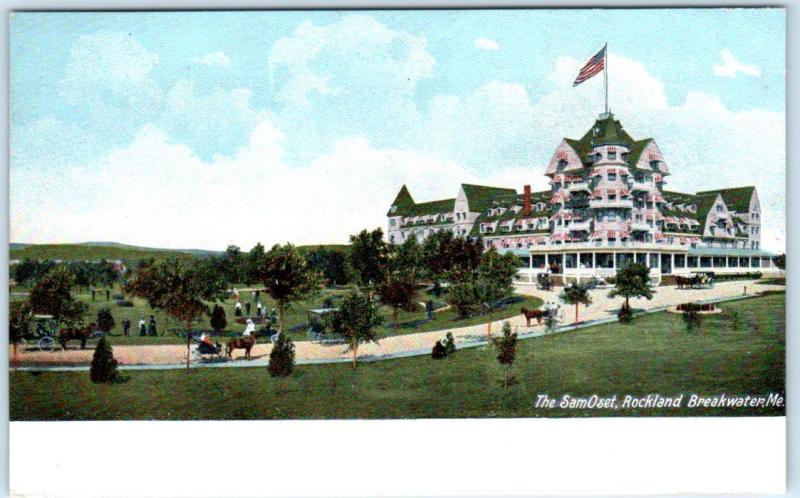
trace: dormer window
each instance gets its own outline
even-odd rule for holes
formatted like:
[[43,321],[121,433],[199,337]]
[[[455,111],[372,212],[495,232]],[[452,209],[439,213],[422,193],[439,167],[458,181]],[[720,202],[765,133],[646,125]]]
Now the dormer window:
[[395,205],[391,206],[390,211],[391,213],[395,213],[397,211],[397,207],[398,206]]
[[630,153],[624,152],[626,153],[622,153],[621,156],[622,161],[623,161],[627,162],[629,154]]
[[651,160],[650,163],[651,168],[656,171],[659,171],[660,166],[660,162],[656,160]]
[[716,208],[716,212],[718,213],[722,213],[723,211],[723,206],[721,205],[717,205]]
[[557,164],[557,171],[563,171],[566,167],[568,164],[568,162],[564,159],[560,159]]
[[617,173],[608,173],[608,180],[611,181],[616,181],[617,177]]
[[607,152],[608,161],[609,160],[616,160],[617,154],[616,148],[609,148]]

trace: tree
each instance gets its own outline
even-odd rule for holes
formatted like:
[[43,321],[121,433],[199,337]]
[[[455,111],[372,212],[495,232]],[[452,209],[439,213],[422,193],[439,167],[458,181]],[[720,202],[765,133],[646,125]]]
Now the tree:
[[187,261],[174,256],[156,262],[139,270],[135,277],[127,282],[125,289],[126,293],[146,299],[152,308],[162,310],[170,316],[182,322],[185,326],[187,342],[187,372],[189,368],[191,336],[191,323],[209,311],[203,300],[217,300],[224,296],[225,284],[219,273],[206,261]]
[[221,268],[225,279],[228,284],[236,283],[240,283],[242,280],[243,273],[245,273],[244,268],[245,259],[242,255],[240,247],[235,245],[229,245],[226,250],[221,262]]
[[343,300],[338,309],[325,315],[326,325],[332,332],[345,338],[349,345],[348,350],[352,352],[352,367],[357,369],[357,352],[360,344],[366,342],[377,342],[377,336],[374,329],[382,323],[378,308],[366,294],[355,291],[348,294]]
[[497,360],[504,367],[504,390],[508,386],[510,370],[515,360],[516,343],[517,339],[517,333],[512,333],[510,323],[507,321],[504,322],[502,330],[503,336],[494,340],[494,344],[498,352]]
[[393,256],[390,263],[390,271],[400,274],[408,276],[412,281],[416,281],[423,268],[423,256],[422,247],[418,242],[416,235],[411,233],[405,241],[395,248]]
[[117,371],[117,361],[114,359],[112,347],[104,335],[98,342],[95,349],[90,369],[90,378],[93,383],[111,383],[116,379]]
[[358,285],[369,289],[370,298],[375,286],[384,281],[386,275],[389,249],[383,238],[383,233],[380,227],[371,232],[364,230],[357,234],[350,236],[350,245],[349,262],[354,271]]
[[476,293],[474,279],[466,279],[454,283],[448,287],[448,291],[445,297],[446,302],[454,308],[458,319],[463,319],[468,317],[475,309],[478,304],[478,297]]
[[400,310],[413,311],[416,307],[415,299],[417,294],[416,285],[410,276],[402,275],[400,277],[385,281],[378,287],[377,292],[380,298],[381,303],[392,308],[392,316],[393,330],[396,334],[398,326],[398,315]]
[[786,256],[785,254],[781,254],[775,258],[774,262],[777,267],[782,270],[785,270],[786,260]]
[[17,360],[17,344],[19,340],[23,339],[28,332],[30,325],[32,314],[31,308],[28,301],[17,301],[9,303],[9,340],[12,345],[13,362],[16,366]]
[[649,284],[649,269],[645,264],[633,263],[617,271],[615,282],[615,287],[609,292],[608,297],[611,298],[621,296],[625,298],[624,308],[630,310],[629,298],[634,297],[643,297],[649,300],[653,298],[653,291]]
[[328,285],[343,285],[348,283],[350,279],[348,263],[346,253],[342,250],[323,247],[319,247],[309,251],[305,254],[309,267],[321,274],[326,281]]
[[247,283],[259,282],[259,269],[263,263],[265,256],[265,248],[261,243],[257,243],[248,253],[243,262],[243,267],[241,272],[243,280]]
[[579,315],[579,305],[583,303],[586,307],[591,304],[592,300],[587,288],[583,285],[574,282],[573,284],[564,288],[559,297],[565,304],[575,305],[575,323],[577,326]]
[[11,276],[18,285],[33,285],[42,277],[52,269],[56,264],[48,260],[42,261],[26,258],[20,262],[12,266],[10,272]]
[[422,263],[430,278],[435,279],[446,278],[452,281],[461,280],[472,274],[479,265],[484,244],[480,238],[475,239],[455,237],[450,231],[443,230],[435,233],[425,239],[421,251]]
[[98,311],[97,318],[97,328],[105,333],[109,333],[115,325],[115,321],[111,312],[109,308],[103,308]]
[[291,339],[286,334],[280,334],[270,353],[268,368],[269,373],[273,377],[289,376],[293,371],[295,360],[295,347]]
[[513,293],[513,279],[517,272],[518,263],[516,258],[511,252],[501,256],[493,247],[490,251],[482,254],[477,270],[477,280],[475,284],[475,288],[477,299],[484,307],[488,315],[487,330],[487,337],[491,340],[492,313],[497,309],[504,299]]
[[219,333],[225,329],[227,325],[227,322],[225,312],[223,308],[217,304],[215,304],[210,317],[210,324],[213,330],[217,333]]
[[83,321],[83,316],[88,308],[86,304],[73,299],[69,292],[74,284],[74,276],[67,265],[57,265],[45,274],[30,291],[29,300],[33,313],[52,315],[56,322],[72,325],[80,325]]
[[286,307],[292,303],[308,298],[320,289],[321,283],[321,278],[319,274],[308,268],[306,260],[291,243],[283,246],[276,245],[266,254],[258,271],[258,278],[263,284],[267,293],[278,303],[279,315],[279,333],[283,333],[285,329],[285,317]]

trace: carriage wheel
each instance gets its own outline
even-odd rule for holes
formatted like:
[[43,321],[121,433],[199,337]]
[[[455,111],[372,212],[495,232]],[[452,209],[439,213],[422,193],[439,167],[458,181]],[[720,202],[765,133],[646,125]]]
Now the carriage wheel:
[[45,351],[53,351],[55,348],[55,341],[50,337],[42,337],[37,344],[39,350],[44,352]]

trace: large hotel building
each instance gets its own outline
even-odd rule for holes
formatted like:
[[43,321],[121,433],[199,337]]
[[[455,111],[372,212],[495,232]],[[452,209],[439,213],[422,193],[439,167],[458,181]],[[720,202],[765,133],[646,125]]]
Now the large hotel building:
[[518,276],[521,282],[534,282],[537,273],[554,265],[568,280],[587,278],[593,275],[612,275],[631,260],[647,264],[658,281],[664,275],[709,271],[720,273],[769,272],[778,271],[774,264],[774,255],[760,249],[761,212],[756,187],[749,186],[689,193],[665,190],[671,173],[655,141],[651,139],[633,140],[612,113],[600,115],[592,128],[580,140],[562,139],[544,173],[550,180],[550,190],[534,192],[526,185],[521,195],[514,189],[462,184],[455,198],[417,203],[404,185],[388,211],[388,238],[391,243],[400,244],[413,232],[420,241],[436,231],[448,230],[460,236],[482,237],[487,248],[494,247],[503,252],[510,251],[520,257],[521,270]]

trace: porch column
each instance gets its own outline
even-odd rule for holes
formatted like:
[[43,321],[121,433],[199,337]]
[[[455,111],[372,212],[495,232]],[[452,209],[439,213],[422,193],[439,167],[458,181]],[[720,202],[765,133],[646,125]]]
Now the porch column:
[[545,269],[549,268],[550,265],[549,260],[549,253],[545,253]]
[[616,252],[612,252],[612,269],[615,270],[615,274],[616,272],[616,257],[617,253]]
[[748,270],[749,272],[752,267],[752,256],[749,256],[748,259]]
[[675,254],[673,253],[669,256],[671,256],[671,266],[670,264],[671,269],[671,273],[674,274],[675,272]]
[[592,266],[594,273],[598,273],[596,271],[597,268],[596,263],[596,253],[594,252],[592,252]]
[[565,275],[566,271],[566,267],[565,263],[566,259],[566,252],[563,252],[561,256],[561,274],[564,275]]

